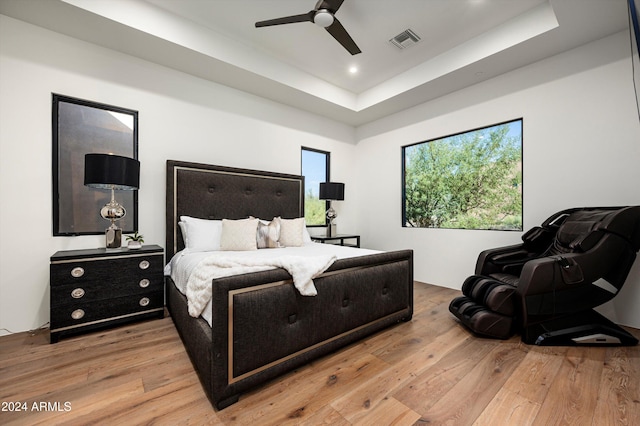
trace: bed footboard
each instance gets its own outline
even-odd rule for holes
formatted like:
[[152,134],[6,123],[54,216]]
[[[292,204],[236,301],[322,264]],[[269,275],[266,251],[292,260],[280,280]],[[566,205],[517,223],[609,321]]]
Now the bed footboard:
[[310,361],[397,322],[410,320],[413,313],[413,254],[411,249],[338,260],[323,274],[314,280],[319,295],[312,297],[301,296],[292,283],[288,273],[281,269],[213,280],[213,308],[212,329],[201,319],[197,320],[188,316],[185,298],[170,284],[168,291],[168,307],[210,399],[217,408],[221,409],[235,402],[241,393]]

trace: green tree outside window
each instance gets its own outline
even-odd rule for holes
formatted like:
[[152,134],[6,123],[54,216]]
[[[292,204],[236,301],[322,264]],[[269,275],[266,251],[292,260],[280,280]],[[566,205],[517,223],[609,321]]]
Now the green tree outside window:
[[404,175],[403,226],[468,229],[522,230],[522,119],[512,121],[413,145],[403,147]]
[[304,206],[305,214],[305,219],[307,226],[326,226],[326,220],[325,213],[328,207],[326,201],[319,199],[319,183],[329,181],[330,153],[325,151],[302,147],[301,152],[301,166],[302,174],[305,178],[305,202]]

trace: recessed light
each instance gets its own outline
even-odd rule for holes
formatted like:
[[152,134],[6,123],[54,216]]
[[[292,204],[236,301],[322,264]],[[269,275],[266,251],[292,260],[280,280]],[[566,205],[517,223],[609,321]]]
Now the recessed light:
[[356,74],[358,71],[358,67],[356,66],[353,66],[349,67],[349,73],[352,74]]

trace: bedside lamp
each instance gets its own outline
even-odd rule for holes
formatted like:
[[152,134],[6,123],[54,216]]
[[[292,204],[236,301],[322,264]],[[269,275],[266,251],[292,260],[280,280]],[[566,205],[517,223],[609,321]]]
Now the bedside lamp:
[[100,213],[103,218],[111,221],[111,225],[105,231],[107,248],[121,248],[122,230],[116,226],[115,221],[120,219],[126,215],[125,208],[115,201],[114,190],[136,190],[139,186],[139,181],[140,163],[135,159],[116,155],[106,154],[85,154],[85,164],[84,185],[93,188],[111,190],[111,200],[101,209]]
[[330,182],[320,183],[319,195],[319,199],[329,201],[329,208],[326,212],[326,216],[329,222],[329,226],[327,232],[327,236],[331,236],[335,233],[333,221],[337,216],[335,211],[331,205],[331,200],[344,200],[344,183]]

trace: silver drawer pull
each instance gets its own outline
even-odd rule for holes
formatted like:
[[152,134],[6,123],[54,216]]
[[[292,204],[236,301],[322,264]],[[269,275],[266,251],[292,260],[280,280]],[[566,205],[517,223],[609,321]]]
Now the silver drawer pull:
[[77,278],[81,277],[84,275],[85,271],[82,267],[76,267],[72,269],[71,273],[72,277]]
[[144,270],[148,269],[150,265],[149,261],[145,260],[144,260],[139,263],[139,268],[143,270]]
[[140,280],[139,285],[142,288],[147,288],[150,284],[150,280],[145,278],[145,279]]
[[85,313],[84,310],[80,309],[76,309],[78,310],[74,310],[71,314],[71,316],[74,320],[78,320],[84,317]]
[[79,299],[83,297],[85,294],[85,293],[84,289],[80,288],[76,288],[71,292],[71,296],[75,299]]
[[139,305],[144,307],[145,306],[149,305],[150,301],[150,299],[146,297],[144,297],[139,301]]

